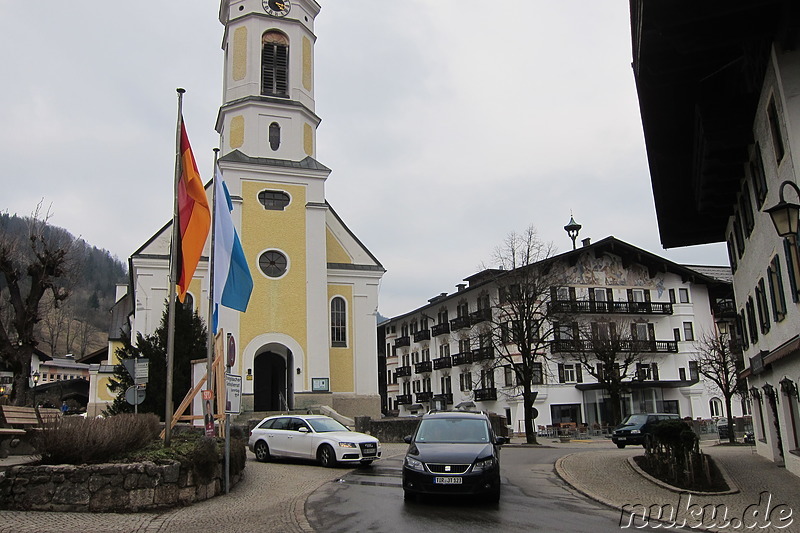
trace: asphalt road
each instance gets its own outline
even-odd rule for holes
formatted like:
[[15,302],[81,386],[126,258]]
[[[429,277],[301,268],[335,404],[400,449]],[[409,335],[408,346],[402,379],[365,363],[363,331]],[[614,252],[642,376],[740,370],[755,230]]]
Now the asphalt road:
[[307,498],[305,511],[309,524],[317,531],[328,533],[363,532],[458,532],[515,531],[582,532],[592,533],[619,531],[620,514],[575,492],[554,473],[555,460],[571,451],[563,449],[505,446],[502,451],[501,460],[502,494],[499,505],[486,503],[479,498],[425,498],[418,502],[404,502],[401,481],[402,455],[384,459],[370,468],[347,472],[337,479],[324,484]]

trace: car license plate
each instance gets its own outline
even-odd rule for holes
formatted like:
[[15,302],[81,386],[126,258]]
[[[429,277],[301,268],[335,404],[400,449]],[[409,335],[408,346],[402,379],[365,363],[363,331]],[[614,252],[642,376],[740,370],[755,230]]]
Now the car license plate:
[[618,437],[617,440],[621,441],[625,441],[626,439],[626,437]]
[[463,481],[461,477],[437,477],[433,480],[435,484],[462,484]]
[[372,456],[376,455],[377,451],[378,450],[372,449],[366,449],[364,450],[363,451],[363,455],[366,456]]

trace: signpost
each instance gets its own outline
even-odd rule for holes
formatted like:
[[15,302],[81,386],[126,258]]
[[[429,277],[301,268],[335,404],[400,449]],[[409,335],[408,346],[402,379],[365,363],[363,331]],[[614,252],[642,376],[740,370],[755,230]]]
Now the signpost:
[[121,362],[126,370],[133,379],[135,385],[126,389],[126,401],[130,404],[134,405],[134,412],[138,415],[138,405],[142,403],[145,397],[145,389],[149,379],[149,358],[132,358],[130,359],[125,359]]

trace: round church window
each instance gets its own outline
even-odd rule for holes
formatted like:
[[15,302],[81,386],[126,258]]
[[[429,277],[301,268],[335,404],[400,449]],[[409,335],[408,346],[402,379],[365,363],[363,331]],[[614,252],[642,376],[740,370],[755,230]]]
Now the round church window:
[[287,269],[287,259],[285,255],[275,250],[270,250],[263,253],[259,258],[259,267],[266,276],[274,278],[278,278],[284,275]]

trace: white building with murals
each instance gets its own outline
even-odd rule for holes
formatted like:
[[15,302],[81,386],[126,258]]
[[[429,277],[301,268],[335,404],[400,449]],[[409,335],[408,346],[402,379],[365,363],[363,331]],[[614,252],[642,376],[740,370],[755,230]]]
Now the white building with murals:
[[[685,267],[611,237],[607,238],[546,260],[558,274],[545,304],[548,309],[568,309],[568,322],[552,328],[539,356],[534,379],[536,426],[549,432],[558,427],[606,428],[610,423],[610,408],[604,388],[576,361],[575,352],[585,350],[584,332],[572,334],[574,322],[589,322],[594,331],[625,327],[642,352],[633,376],[624,383],[622,414],[645,412],[672,412],[685,417],[707,419],[725,416],[723,396],[697,369],[698,343],[704,335],[725,333],[736,345],[735,314],[731,299],[730,270],[726,267]],[[516,432],[525,431],[521,389],[505,356],[500,364],[495,342],[480,347],[476,330],[501,327],[496,318],[502,305],[497,271],[483,271],[466,278],[454,293],[437,295],[425,305],[381,324],[386,360],[386,411],[402,416],[416,415],[432,408],[451,408],[464,404],[505,416]],[[748,403],[734,397],[734,417],[749,413]]]
[[[244,376],[242,405],[246,411],[272,411],[327,404],[345,416],[380,415],[377,375],[376,321],[379,285],[385,270],[327,202],[324,188],[332,171],[317,161],[316,130],[321,120],[315,110],[314,60],[314,21],[321,8],[315,0],[296,0],[284,4],[251,0],[221,0],[219,13],[225,54],[223,78],[223,101],[215,127],[221,136],[219,164],[234,203],[233,216],[255,284],[246,313],[221,308],[220,328],[235,338],[238,355],[232,373]],[[168,265],[171,223],[167,224],[130,256],[131,284],[127,297],[132,299],[131,332],[152,333],[160,323],[168,293]],[[209,242],[188,291],[192,302],[206,323],[209,292]],[[109,376],[99,373],[96,398],[102,397],[102,380]],[[116,363],[112,349],[107,364]],[[210,198],[214,187],[206,186]]]

